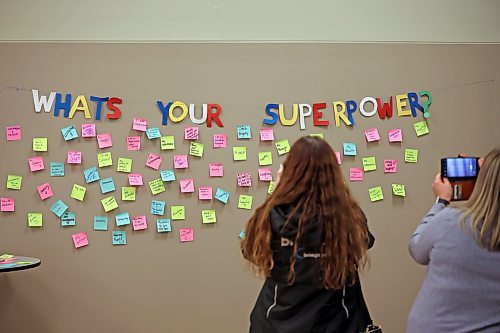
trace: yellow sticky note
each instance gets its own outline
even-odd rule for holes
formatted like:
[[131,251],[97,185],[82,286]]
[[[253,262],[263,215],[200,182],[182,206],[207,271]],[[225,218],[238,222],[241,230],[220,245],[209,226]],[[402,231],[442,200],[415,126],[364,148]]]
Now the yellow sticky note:
[[185,218],[185,206],[171,206],[171,219],[174,220],[184,220]]
[[190,145],[189,154],[193,156],[202,157],[203,155],[204,148],[204,144],[196,142],[191,142]]
[[405,162],[410,163],[417,163],[418,159],[418,149],[405,149]]
[[276,186],[276,182],[274,181],[270,181],[268,186],[268,190],[267,192],[269,195],[273,193],[275,189]]
[[239,197],[238,204],[238,208],[243,209],[251,210],[252,206],[253,197],[249,195],[240,195]]
[[215,223],[216,221],[216,211],[214,210],[202,210],[202,223]]
[[74,184],[72,189],[70,197],[83,202],[86,191],[86,188],[83,186],[76,184]]
[[247,159],[247,151],[246,147],[233,147],[233,160],[236,161],[243,161]]
[[108,212],[117,208],[118,208],[118,204],[115,197],[114,196],[110,196],[101,200],[102,205],[106,213],[107,212]]
[[42,213],[36,212],[30,212],[32,213],[28,213],[28,226],[31,227],[42,227],[43,225],[43,217]]
[[279,156],[280,154],[280,156],[289,152],[290,150],[290,145],[288,140],[286,139],[278,141],[275,143],[278,154]]
[[372,171],[376,170],[376,158],[374,157],[367,157],[362,159],[363,170],[366,171]]
[[272,157],[272,153],[269,151],[265,152],[259,152],[258,157],[260,166],[272,165],[273,162]]
[[315,137],[317,137],[323,139],[324,137],[323,133],[312,133],[314,134],[310,134],[310,136]]
[[427,123],[424,119],[424,121],[421,121],[414,124],[414,128],[417,136],[421,136],[429,133],[429,129],[427,125]]
[[118,172],[121,172],[130,173],[132,168],[132,159],[124,158],[120,157],[118,160],[117,169]]
[[101,167],[111,166],[113,165],[112,156],[111,152],[104,152],[106,153],[101,153],[97,154],[98,164],[98,165],[101,169]]
[[371,202],[380,201],[378,200],[383,200],[383,194],[381,186],[377,186],[369,189],[369,194]]
[[160,142],[161,150],[171,150],[175,149],[175,141],[174,136],[163,136],[160,138]]
[[33,151],[44,152],[48,151],[48,139],[46,138],[33,138],[33,146],[32,144]]
[[22,181],[22,176],[12,175],[8,175],[7,178],[6,188],[9,189],[19,190],[21,189]]
[[149,182],[149,186],[153,196],[158,194],[166,191],[164,184],[161,178],[158,178]]
[[392,184],[392,190],[394,195],[399,196],[405,197],[405,185],[401,184]]
[[135,201],[136,199],[136,189],[135,187],[127,186],[126,187],[122,187],[122,200],[125,201]]

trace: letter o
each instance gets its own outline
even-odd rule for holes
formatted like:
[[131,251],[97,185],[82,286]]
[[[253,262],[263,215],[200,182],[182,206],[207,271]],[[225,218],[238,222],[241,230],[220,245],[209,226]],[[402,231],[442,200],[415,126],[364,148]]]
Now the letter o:
[[[186,104],[182,102],[178,101],[177,101],[173,103],[169,109],[169,117],[171,121],[175,123],[180,122],[187,116],[188,112],[188,108]],[[175,107],[176,109],[177,107],[181,108],[182,112],[180,116],[178,117],[177,118],[174,114]]]
[[[362,99],[360,103],[359,108],[361,114],[367,117],[370,117],[377,113],[378,109],[378,107],[376,99],[372,97],[366,97]],[[364,110],[364,106],[366,102],[371,102],[373,105],[373,110],[369,112],[367,112]]]

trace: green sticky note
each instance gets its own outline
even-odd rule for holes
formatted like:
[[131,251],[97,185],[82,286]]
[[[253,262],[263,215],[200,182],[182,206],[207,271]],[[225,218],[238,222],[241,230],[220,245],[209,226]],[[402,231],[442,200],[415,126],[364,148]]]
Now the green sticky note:
[[125,201],[135,201],[136,199],[136,189],[135,187],[125,186],[127,187],[122,187],[122,200]]
[[260,166],[272,165],[273,162],[272,157],[272,152],[268,151],[266,152],[259,152],[258,157]]
[[70,197],[83,202],[86,191],[86,188],[83,186],[76,184],[74,184],[72,189]]
[[204,144],[196,142],[191,142],[190,144],[189,155],[200,157],[204,156],[203,155],[204,148]]
[[185,220],[185,206],[171,206],[171,219],[174,220]]
[[174,136],[162,136],[160,139],[161,150],[171,150],[175,149],[175,141]]
[[278,154],[279,156],[280,154],[280,156],[289,152],[290,150],[290,145],[288,140],[286,139],[278,141],[275,143]]
[[214,210],[202,210],[202,223],[215,223],[216,221],[216,211]]
[[247,151],[246,147],[233,147],[233,160],[236,161],[243,161],[247,159]]
[[399,196],[405,197],[405,185],[401,184],[392,184],[392,190],[394,195]]
[[383,200],[383,194],[381,186],[377,186],[369,189],[369,194],[371,202],[373,202]]
[[323,133],[314,133],[309,135],[312,137],[317,137],[323,139],[324,137]]
[[269,195],[273,193],[275,189],[276,186],[276,182],[274,181],[270,181],[268,186],[268,190],[267,192]]
[[31,227],[42,227],[43,225],[43,217],[42,213],[36,212],[37,213],[31,212],[33,213],[28,213],[28,226]]
[[247,195],[240,195],[239,197],[238,204],[238,208],[243,209],[251,210],[252,206],[253,196]]
[[424,121],[421,121],[414,124],[414,128],[417,136],[421,136],[429,133],[429,129],[427,125],[427,123],[424,119]]
[[97,154],[98,164],[98,165],[101,169],[101,167],[111,166],[113,165],[112,156],[111,152],[104,152],[106,153],[101,153]]
[[410,163],[417,163],[418,159],[418,149],[405,149],[405,162]]
[[149,182],[149,186],[153,196],[158,194],[166,191],[164,184],[161,178],[158,178]]
[[33,146],[32,144],[33,151],[44,152],[48,151],[48,139],[46,138],[33,138]]
[[22,181],[22,176],[12,175],[8,175],[7,178],[6,188],[9,189],[19,190],[21,189]]
[[118,208],[118,204],[115,197],[114,196],[110,196],[101,200],[102,205],[106,213],[107,212],[108,212],[117,208]]
[[121,172],[130,173],[132,168],[132,159],[124,158],[120,157],[118,160],[117,169],[118,172]]
[[366,171],[372,171],[376,170],[376,158],[374,157],[367,157],[362,159],[363,170]]

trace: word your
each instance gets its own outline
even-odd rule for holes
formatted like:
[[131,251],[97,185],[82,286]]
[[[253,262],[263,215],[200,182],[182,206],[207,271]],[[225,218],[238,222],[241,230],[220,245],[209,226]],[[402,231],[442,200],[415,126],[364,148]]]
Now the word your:
[[[202,124],[206,122],[208,128],[212,128],[212,120],[220,127],[224,127],[219,117],[222,111],[220,104],[202,104],[201,117],[197,118],[195,114],[195,104],[189,104],[189,107],[184,103],[180,101],[172,102],[168,102],[165,106],[161,100],[157,100],[157,105],[162,115],[162,125],[167,125],[168,119],[169,119],[174,123],[180,122],[186,118],[188,114],[190,119],[193,124]],[[176,109],[180,111],[180,115],[177,116],[174,112]]]

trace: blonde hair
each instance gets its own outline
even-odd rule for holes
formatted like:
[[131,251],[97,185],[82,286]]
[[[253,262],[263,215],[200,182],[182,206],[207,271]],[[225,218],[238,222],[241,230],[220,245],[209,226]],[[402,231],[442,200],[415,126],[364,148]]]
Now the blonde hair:
[[480,171],[472,194],[470,198],[462,207],[463,213],[462,223],[464,224],[467,218],[471,218],[471,227],[479,244],[483,247],[493,251],[500,251],[500,223],[499,219],[500,203],[500,148],[496,148],[486,155]]

